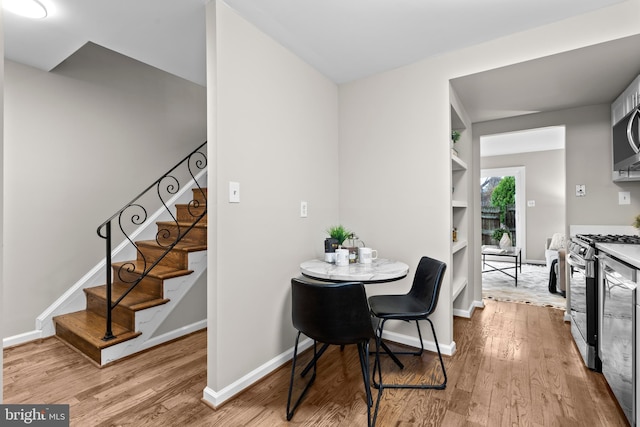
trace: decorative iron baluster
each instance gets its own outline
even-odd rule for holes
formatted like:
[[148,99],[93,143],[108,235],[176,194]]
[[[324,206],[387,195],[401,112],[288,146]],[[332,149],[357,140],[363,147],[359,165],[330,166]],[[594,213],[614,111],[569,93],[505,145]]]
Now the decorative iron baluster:
[[[206,199],[204,190],[196,180],[196,175],[207,167],[207,157],[204,148],[208,142],[205,142],[186,157],[98,227],[97,234],[106,241],[106,330],[103,340],[107,341],[115,338],[112,329],[112,312],[115,308],[183,238],[207,213]],[[169,228],[160,228],[156,234],[155,241],[165,251],[153,262],[149,262],[133,239],[127,231],[129,226],[141,227],[149,218],[148,210],[143,204],[142,199],[151,195],[155,189],[157,199],[152,197],[153,201],[160,202],[160,205],[170,216],[178,231],[173,237]],[[121,282],[129,285],[126,291],[111,303],[113,290],[112,259],[112,223],[117,220],[119,229],[130,246],[134,247],[142,264],[141,273],[136,273],[137,261],[127,262],[120,266],[116,273],[118,278]],[[171,211],[167,204],[171,197],[178,194],[183,185],[192,180],[195,184],[195,190],[200,192],[200,199],[204,200],[204,204],[194,198],[188,203],[187,208],[192,217],[197,218],[187,227],[182,227],[177,218]],[[186,168],[187,177],[182,178],[178,173],[181,167]]]

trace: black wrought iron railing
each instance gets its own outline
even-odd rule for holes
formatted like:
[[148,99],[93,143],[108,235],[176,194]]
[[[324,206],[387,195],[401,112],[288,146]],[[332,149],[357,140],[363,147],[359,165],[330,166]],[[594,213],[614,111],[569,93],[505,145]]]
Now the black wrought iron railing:
[[[206,141],[98,227],[97,234],[106,241],[106,329],[103,341],[115,338],[112,327],[112,312],[118,305],[207,213],[206,193],[195,177],[207,167]],[[149,261],[133,239],[132,235],[151,218],[148,212],[155,212],[159,209],[165,210],[171,216],[169,222],[176,225],[178,232],[171,232],[168,227],[158,227],[155,237],[156,242],[164,251],[161,255]],[[192,218],[187,225],[181,224],[168,205],[169,200],[188,184],[193,184],[196,193],[200,191],[200,197],[194,197],[188,204],[188,210]],[[114,271],[112,261],[112,247],[115,238],[135,248],[137,261],[126,261]],[[129,286],[113,302],[113,275],[117,275],[119,281]]]

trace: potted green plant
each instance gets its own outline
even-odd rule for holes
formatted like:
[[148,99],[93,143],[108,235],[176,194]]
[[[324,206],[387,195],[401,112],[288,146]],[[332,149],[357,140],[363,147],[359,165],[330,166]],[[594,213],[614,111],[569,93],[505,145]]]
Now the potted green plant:
[[[357,251],[356,242],[358,239],[354,232],[350,231],[341,225],[340,225],[330,227],[327,231],[330,237],[329,239],[325,240],[325,252],[327,252],[327,247],[331,245],[332,249],[328,252],[333,252],[336,248],[341,247],[349,250],[349,260],[351,264],[357,262]],[[345,241],[349,240],[350,246],[345,246]]]
[[331,227],[327,229],[327,233],[328,233],[330,237],[337,240],[338,245],[342,245],[353,233],[345,228],[345,227],[341,225],[337,225]]
[[454,129],[451,133],[451,141],[450,145],[452,153],[456,156],[458,156],[458,152],[457,151],[454,147],[456,142],[457,143],[461,136],[460,132]]
[[457,143],[461,136],[461,134],[459,131],[455,130],[453,130],[451,134],[451,139],[453,144]]
[[352,233],[343,226],[342,225],[330,226],[326,231],[330,237],[327,239],[325,239],[325,253],[332,253],[347,240]]

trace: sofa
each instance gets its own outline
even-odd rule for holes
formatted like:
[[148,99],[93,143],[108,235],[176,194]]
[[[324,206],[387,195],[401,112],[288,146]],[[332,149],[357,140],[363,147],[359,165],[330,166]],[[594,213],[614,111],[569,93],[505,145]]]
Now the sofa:
[[[564,235],[557,233],[550,238],[547,238],[545,244],[545,258],[547,271],[555,275],[555,280],[557,293],[561,294],[562,296],[566,296],[566,241]],[[554,266],[553,272],[551,272],[551,266],[556,259],[557,261]]]

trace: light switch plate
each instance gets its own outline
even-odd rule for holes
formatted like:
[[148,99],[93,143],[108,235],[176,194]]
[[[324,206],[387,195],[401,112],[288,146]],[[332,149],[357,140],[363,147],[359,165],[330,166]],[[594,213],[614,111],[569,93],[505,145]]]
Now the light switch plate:
[[301,201],[300,206],[300,217],[305,218],[308,216],[308,205],[306,201]]
[[237,182],[229,182],[229,202],[232,203],[239,203],[240,201],[240,184]]
[[584,185],[576,185],[576,197],[582,197],[586,196],[586,186]]
[[630,200],[630,192],[619,192],[619,205],[627,205],[631,203]]
[[527,202],[527,206],[530,207],[535,207],[535,200],[528,200]]

